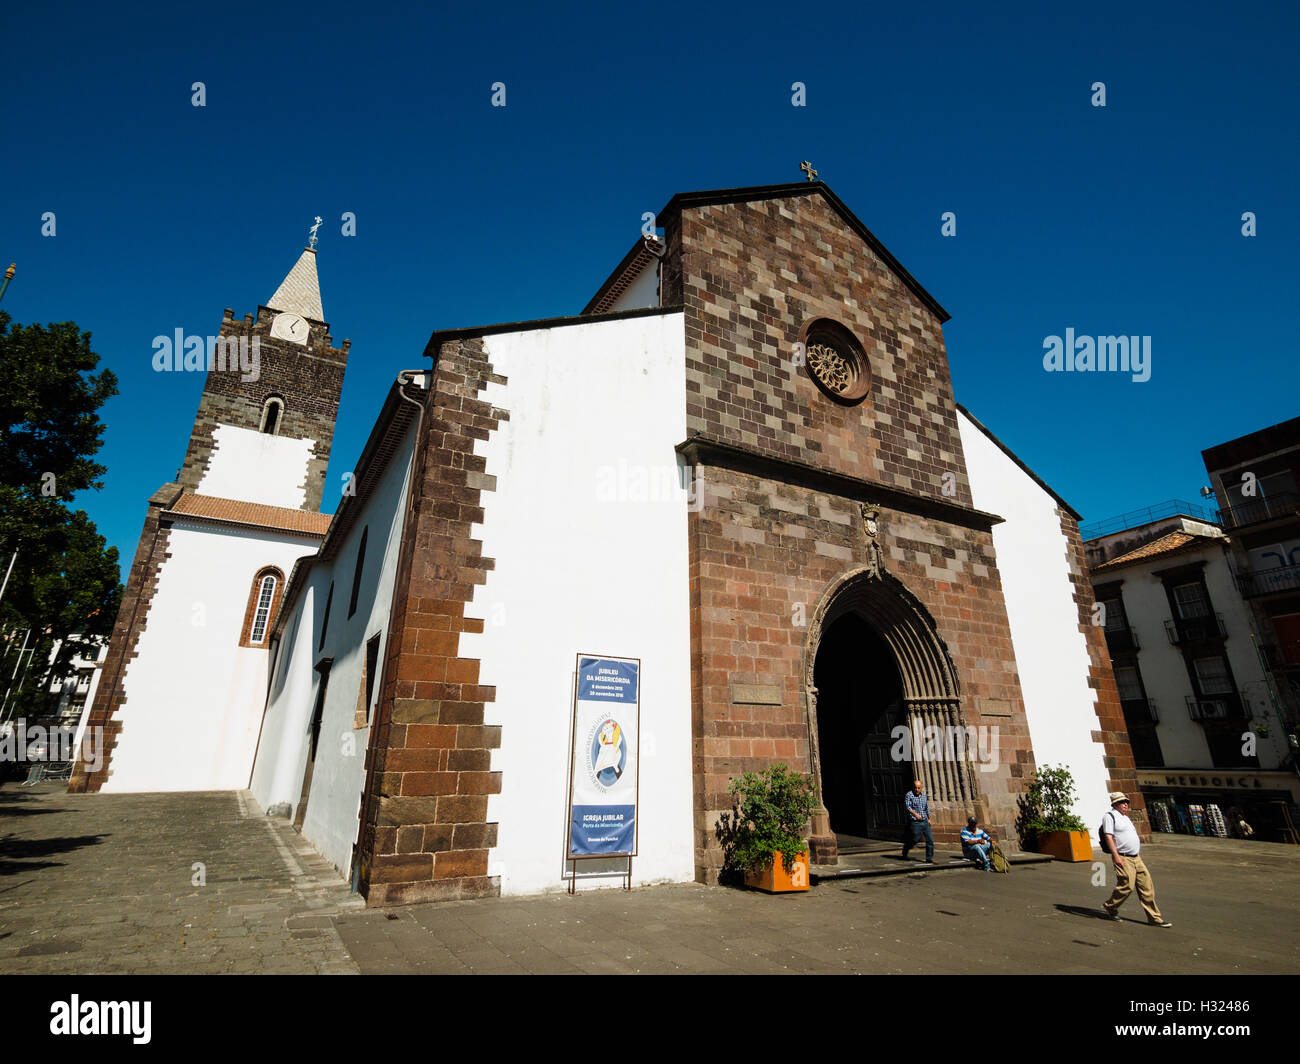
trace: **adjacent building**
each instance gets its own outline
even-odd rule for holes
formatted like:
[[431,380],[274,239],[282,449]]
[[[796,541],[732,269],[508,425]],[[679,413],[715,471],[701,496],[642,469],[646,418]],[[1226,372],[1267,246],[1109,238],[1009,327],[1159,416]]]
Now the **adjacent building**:
[[1244,591],[1235,542],[1213,512],[1192,503],[1175,500],[1083,530],[1098,610],[1097,621],[1105,634],[1141,789],[1156,830],[1241,837],[1243,818],[1258,838],[1286,838],[1290,828],[1290,810],[1300,793],[1292,749],[1293,721],[1260,638],[1258,620]]

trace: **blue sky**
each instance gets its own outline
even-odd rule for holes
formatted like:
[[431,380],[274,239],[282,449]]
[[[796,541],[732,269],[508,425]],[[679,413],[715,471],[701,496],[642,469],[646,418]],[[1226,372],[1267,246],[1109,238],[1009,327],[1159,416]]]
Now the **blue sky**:
[[[109,6],[53,4],[7,8],[0,16],[0,73],[5,113],[0,185],[0,259],[20,269],[1,306],[19,323],[76,320],[120,380],[121,394],[106,406],[105,489],[77,500],[129,560],[150,494],[179,468],[203,384],[202,375],[153,372],[153,336],[216,333],[225,306],[241,316],[267,300],[300,252],[313,216],[323,216],[318,260],[324,308],[336,341],[353,340],[325,498],[330,511],[396,371],[417,366],[433,329],[577,313],[638,235],[643,211],[656,211],[677,191],[796,181],[804,158],[953,316],[944,331],[956,396],[1089,521],[1195,492],[1206,481],[1200,450],[1300,414],[1300,374],[1291,318],[1298,288],[1296,7],[1170,3],[1134,13],[1124,5],[931,4],[915,10],[834,4],[597,6],[435,5],[408,12],[339,3]],[[1043,339],[1072,327],[1079,335],[1151,335],[1152,379],[1043,372]],[[356,212],[357,236],[340,236],[342,212]],[[942,212],[957,214],[957,236],[940,235]],[[791,106],[792,82],[806,83],[807,107]],[[507,107],[489,105],[495,81],[506,83]],[[57,235],[41,237],[44,211],[56,212]],[[193,82],[206,83],[206,107],[191,106]],[[1106,107],[1091,106],[1093,82],[1106,83]],[[1244,211],[1256,213],[1257,236],[1241,235]]]

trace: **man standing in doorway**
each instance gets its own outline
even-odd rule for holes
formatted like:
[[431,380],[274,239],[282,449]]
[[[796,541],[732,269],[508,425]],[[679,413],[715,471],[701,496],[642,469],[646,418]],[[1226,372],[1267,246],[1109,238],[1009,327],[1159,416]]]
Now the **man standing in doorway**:
[[933,864],[934,844],[927,798],[924,793],[923,782],[919,779],[915,779],[911,790],[905,797],[905,807],[909,817],[902,855],[906,859],[911,848],[924,838],[926,843],[926,864]]
[[1100,832],[1103,847],[1112,857],[1117,879],[1115,890],[1102,907],[1106,918],[1119,921],[1118,909],[1136,885],[1140,902],[1147,915],[1148,925],[1169,928],[1172,924],[1164,920],[1155,900],[1154,889],[1150,875],[1140,855],[1140,841],[1136,829],[1128,816],[1130,801],[1123,792],[1110,792],[1112,809],[1103,816]]

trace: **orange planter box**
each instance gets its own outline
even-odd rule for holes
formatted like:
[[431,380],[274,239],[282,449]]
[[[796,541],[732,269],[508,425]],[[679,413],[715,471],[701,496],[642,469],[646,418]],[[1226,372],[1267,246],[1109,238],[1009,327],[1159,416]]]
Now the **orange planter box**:
[[1047,854],[1058,860],[1068,862],[1087,862],[1092,860],[1092,850],[1090,833],[1086,831],[1073,832],[1057,831],[1038,835],[1038,849],[1040,853]]
[[744,878],[746,886],[770,893],[800,892],[809,890],[809,853],[805,851],[795,858],[789,873],[786,872],[782,853],[778,852],[770,866],[761,872],[747,873]]

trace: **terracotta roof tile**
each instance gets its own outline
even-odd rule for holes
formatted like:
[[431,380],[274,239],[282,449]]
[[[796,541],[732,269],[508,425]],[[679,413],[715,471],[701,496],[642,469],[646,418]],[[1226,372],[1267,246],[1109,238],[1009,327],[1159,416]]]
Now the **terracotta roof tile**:
[[1212,541],[1210,537],[1197,536],[1182,532],[1173,532],[1095,567],[1093,573],[1152,557],[1180,552],[1186,548],[1195,549]]
[[173,504],[168,512],[187,516],[231,523],[248,525],[323,537],[330,525],[333,515],[185,492]]

